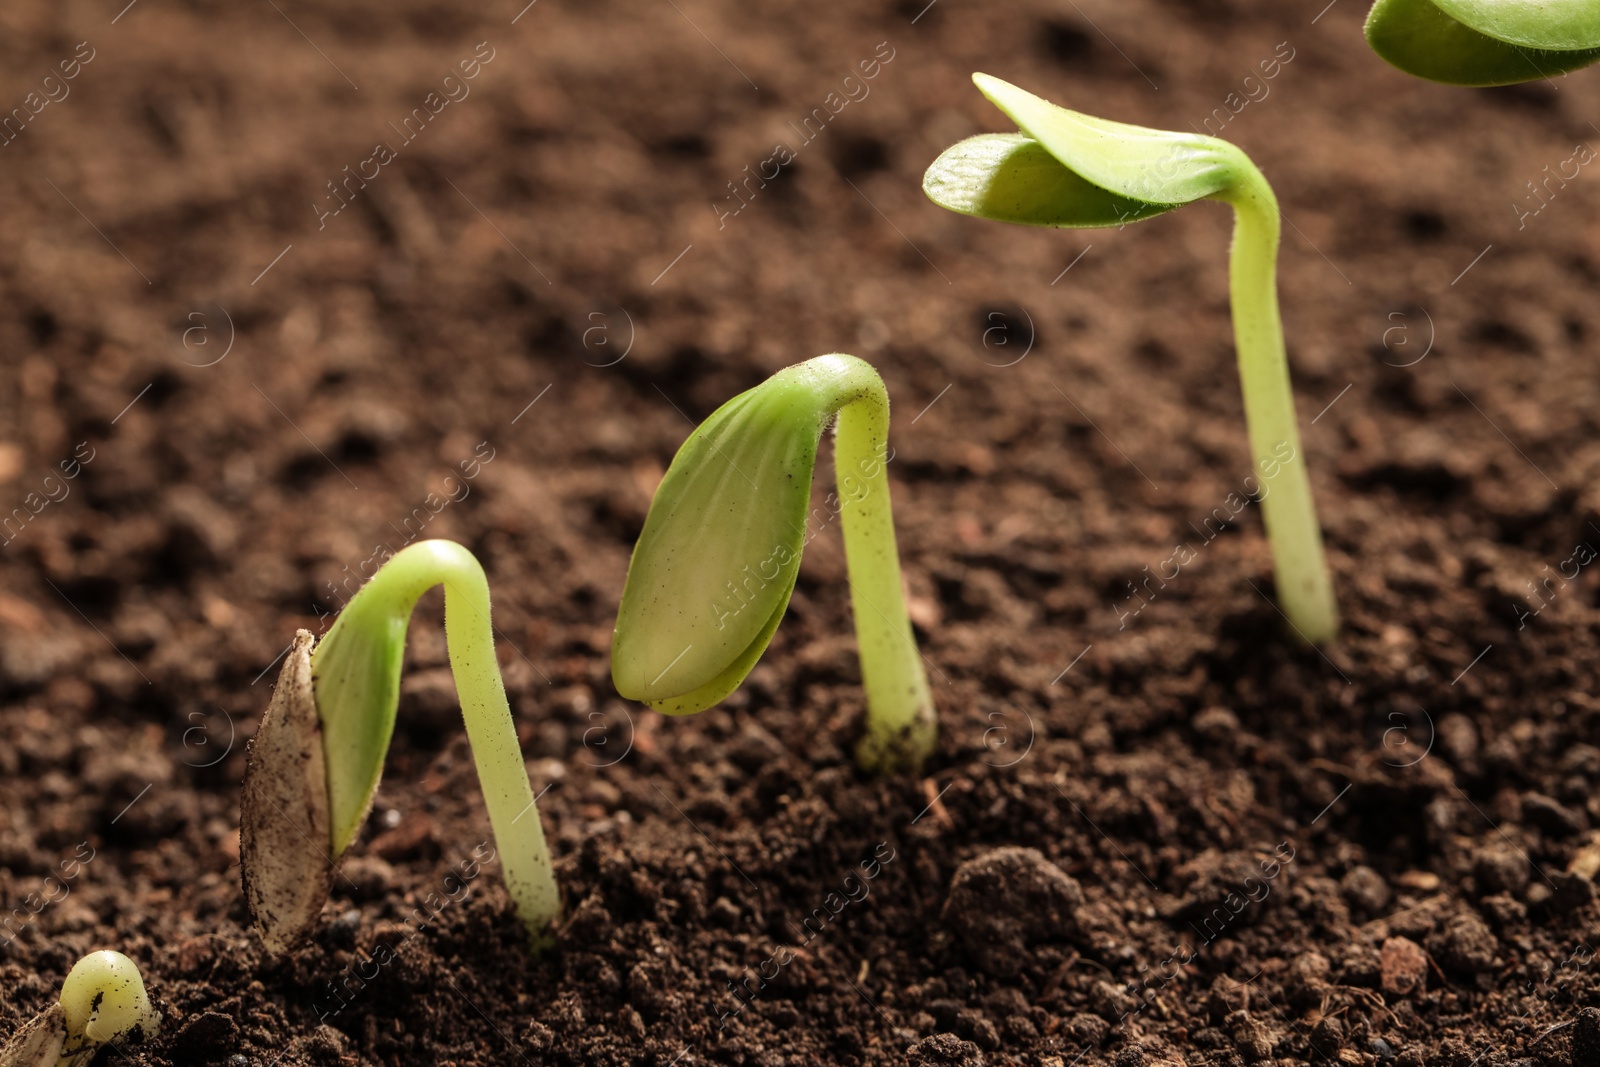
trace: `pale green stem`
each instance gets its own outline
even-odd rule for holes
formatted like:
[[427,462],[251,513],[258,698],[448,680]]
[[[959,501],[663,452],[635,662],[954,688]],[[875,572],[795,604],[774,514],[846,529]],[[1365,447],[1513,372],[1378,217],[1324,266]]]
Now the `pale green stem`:
[[868,364],[853,359],[850,371],[830,383],[838,390],[828,406],[838,410],[835,444],[835,464],[843,527],[843,534],[867,708],[867,730],[857,749],[857,760],[865,769],[883,772],[917,769],[932,752],[936,741],[936,717],[924,667],[905,604],[886,465],[890,405],[882,379]]
[[[385,563],[345,610],[315,652],[319,655],[339,638],[342,627],[398,626],[398,631],[384,636],[402,648],[404,631],[414,604],[430,587],[445,586],[445,627],[451,666],[508,893],[536,942],[543,941],[549,924],[559,916],[560,901],[550,857],[495,653],[488,583],[481,565],[467,549],[448,540],[430,540],[405,548]],[[332,736],[341,725],[323,707],[319,692],[319,707],[323,712],[325,731]],[[365,783],[338,783],[330,772],[328,790],[366,788]]]
[[1294,630],[1305,640],[1318,644],[1333,639],[1338,628],[1338,616],[1300,438],[1280,318],[1275,275],[1280,233],[1278,204],[1272,190],[1258,170],[1240,152],[1240,179],[1229,191],[1216,195],[1234,206],[1236,222],[1230,261],[1231,307],[1254,476],[1266,495],[1261,504],[1275,571],[1278,601]]

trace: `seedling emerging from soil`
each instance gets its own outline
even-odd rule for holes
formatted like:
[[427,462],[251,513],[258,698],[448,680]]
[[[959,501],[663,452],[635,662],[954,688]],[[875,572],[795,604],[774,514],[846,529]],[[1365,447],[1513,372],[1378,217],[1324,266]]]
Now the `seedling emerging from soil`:
[[975,73],[977,87],[1021,128],[1019,133],[974,136],[947,149],[926,172],[923,189],[934,202],[956,212],[999,221],[1050,227],[1111,227],[1154,216],[1206,198],[1231,204],[1236,220],[1231,256],[1231,305],[1250,446],[1256,468],[1274,483],[1260,502],[1274,561],[1280,604],[1293,627],[1306,641],[1323,642],[1335,636],[1338,620],[1310,486],[1302,456],[1277,301],[1275,271],[1280,229],[1277,201],[1263,175],[1240,149],[1226,141],[1193,133],[1166,132],[1112,122],[1063,109],[1003,81]]
[[1468,86],[1496,86],[1541,79],[1579,69],[1600,60],[1600,5],[1593,0],[1376,0],[1365,26],[1366,39],[1377,54],[1395,67],[1415,76],[1449,84]]
[[455,683],[510,896],[537,946],[559,911],[559,897],[548,851],[494,651],[488,584],[482,567],[466,548],[446,540],[428,540],[406,548],[389,559],[351,600],[313,654],[311,634],[301,630],[291,647],[270,706],[251,745],[241,813],[241,850],[245,896],[256,930],[270,951],[287,952],[308,933],[328,895],[335,861],[350,845],[371,808],[394,727],[406,630],[412,609],[422,594],[438,584],[445,587],[445,629]]
[[835,465],[853,609],[867,704],[867,730],[856,751],[862,767],[883,772],[918,768],[935,743],[935,712],[904,602],[887,477],[889,406],[883,380],[870,365],[853,356],[832,353],[788,368],[721,406],[683,443],[659,486],[631,561],[614,636],[611,672],[618,692],[671,715],[690,714],[714,706],[739,686],[770,642],[791,598],[807,536],[807,511],[821,434],[836,416]]
[[162,1016],[151,1006],[137,965],[125,955],[114,951],[96,951],[80,959],[70,970],[63,983],[58,1002],[26,1024],[0,1052],[0,1067],[80,1067],[89,1063],[101,1046],[143,1042],[157,1034]]

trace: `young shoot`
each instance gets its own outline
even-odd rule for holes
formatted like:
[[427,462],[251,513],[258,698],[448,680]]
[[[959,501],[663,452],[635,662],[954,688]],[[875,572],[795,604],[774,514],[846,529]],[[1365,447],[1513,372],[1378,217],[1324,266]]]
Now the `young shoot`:
[[1593,0],[1377,0],[1369,13],[1364,32],[1372,49],[1389,64],[1420,78],[1461,86],[1496,86],[1536,80],[1576,70],[1600,60],[1600,5]]
[[101,950],[83,957],[73,966],[64,980],[58,1002],[26,1024],[0,1051],[0,1067],[85,1067],[103,1045],[139,1044],[157,1034],[162,1016],[150,1003],[137,964],[119,952]]
[[952,211],[998,221],[1049,227],[1111,227],[1158,215],[1202,199],[1220,200],[1234,208],[1235,230],[1230,263],[1231,306],[1250,449],[1256,470],[1273,484],[1260,500],[1274,564],[1279,602],[1293,629],[1306,641],[1320,643],[1335,637],[1338,619],[1299,435],[1279,314],[1275,276],[1280,229],[1277,201],[1265,178],[1242,151],[1227,141],[1198,134],[1160,131],[1112,122],[1063,109],[997,78],[974,73],[976,86],[1020,127],[1020,133],[974,136],[947,149],[926,172],[923,189],[934,202]]
[[856,748],[859,765],[880,772],[918,768],[935,746],[935,711],[904,601],[887,477],[889,402],[882,379],[870,365],[853,356],[832,353],[789,367],[723,405],[693,432],[678,452],[658,488],[630,563],[612,648],[612,674],[618,693],[672,715],[690,714],[713,706],[737,688],[768,646],[791,598],[805,544],[812,479],[822,432],[835,418],[835,465],[852,604],[867,705],[866,733]]
[[308,933],[330,891],[332,864],[352,843],[373,802],[395,721],[406,632],[412,609],[422,594],[438,584],[445,587],[445,630],[455,684],[510,897],[537,946],[559,912],[559,893],[495,654],[488,585],[482,567],[466,548],[447,540],[429,540],[407,547],[389,559],[349,603],[313,653],[311,634],[301,630],[291,647],[267,713],[251,745],[241,813],[241,850],[245,895],[255,928],[270,952],[287,953]]

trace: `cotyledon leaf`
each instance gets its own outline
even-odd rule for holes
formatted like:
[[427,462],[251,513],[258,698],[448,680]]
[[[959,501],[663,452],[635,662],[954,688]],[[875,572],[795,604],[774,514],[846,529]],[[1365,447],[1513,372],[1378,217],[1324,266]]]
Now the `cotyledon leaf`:
[[1060,162],[1037,141],[1023,133],[977,135],[947,148],[925,173],[923,187],[930,200],[951,211],[997,221],[1048,227],[1087,228],[1118,226],[1172,210],[1177,204],[1158,204],[1119,195],[1095,185]]
[[1434,5],[1456,20],[1485,35],[1516,45],[1558,51],[1600,48],[1600,5],[1593,0],[1433,0]]
[[1196,133],[1159,130],[1102,119],[1063,108],[1018,87],[979,72],[971,77],[979,90],[1017,124],[1021,131],[1044,147],[1056,160],[1092,185],[1123,198],[1171,208],[1215,195],[1233,187],[1247,163],[1242,152],[1229,142]]
[[669,714],[688,715],[720,702],[741,684],[770,643],[790,601],[815,510],[807,514],[821,433],[833,423],[836,494],[830,494],[819,527],[840,518],[867,709],[866,730],[856,749],[860,766],[882,774],[917,769],[931,754],[937,734],[934,707],[905,604],[885,468],[892,456],[888,445],[889,399],[881,376],[865,360],[834,352],[786,368],[721,406],[689,435],[658,486],[632,557],[612,641],[612,677],[618,693]]
[[807,510],[820,435],[831,415],[794,367],[727,402],[694,431],[676,455],[655,496],[630,564],[613,644],[613,678],[619,693],[678,715],[711,707],[734,689],[767,647],[792,593],[804,540]]
[[[1299,453],[1298,432],[1278,309],[1275,279],[1280,219],[1277,201],[1266,178],[1237,145],[1204,134],[1164,131],[1110,121],[1064,109],[1015,86],[982,73],[972,75],[977,88],[1020,127],[1020,134],[972,138],[946,151],[930,168],[923,185],[931,199],[949,209],[994,220],[1053,226],[1111,225],[1159,213],[1203,199],[1226,201],[1235,211],[1235,234],[1230,259],[1230,296],[1249,439],[1260,469],[1282,470],[1279,448]],[[1338,614],[1304,466],[1296,466],[1262,505],[1284,614],[1295,634],[1309,643],[1331,640],[1338,630]],[[1053,171],[1038,148],[1059,166]]]
[[1573,71],[1600,61],[1600,4],[1590,0],[1377,0],[1367,18],[1365,33],[1370,46],[1383,60],[1413,76],[1448,84],[1483,87],[1527,82]]

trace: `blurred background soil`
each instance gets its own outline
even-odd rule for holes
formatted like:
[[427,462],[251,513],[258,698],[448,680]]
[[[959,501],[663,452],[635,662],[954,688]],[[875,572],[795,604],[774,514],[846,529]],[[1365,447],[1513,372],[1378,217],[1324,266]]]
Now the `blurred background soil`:
[[[14,933],[0,949],[0,1033],[42,1008],[80,953],[113,946],[138,959],[168,1026],[155,1044],[103,1053],[100,1062],[297,1064],[1282,1064],[1595,1066],[1595,871],[1600,867],[1595,548],[1600,548],[1595,176],[1600,73],[1503,90],[1461,92],[1410,81],[1366,53],[1357,0],[741,4],[725,0],[504,4],[17,0],[0,9],[0,107],[15,110],[0,153],[0,514],[0,897]],[[923,779],[866,780],[847,759],[863,710],[837,530],[812,542],[786,623],[748,683],[718,710],[674,721],[620,701],[609,684],[608,641],[630,550],[659,477],[693,422],[782,366],[839,349],[879,366],[896,408],[890,474],[912,606],[942,716],[940,750]],[[378,550],[420,535],[462,540],[488,567],[509,690],[568,902],[559,952],[529,957],[492,864],[445,906],[447,880],[490,835],[447,672],[436,594],[420,607],[395,741],[372,821],[349,855],[314,945],[293,961],[271,961],[246,932],[238,887],[237,800],[245,750],[295,627],[322,630]],[[1205,205],[1120,231],[1029,232],[944,214],[920,194],[921,171],[952,140],[1008,126],[967,81],[982,69],[1086,112],[1235,139],[1274,183],[1285,215],[1281,294],[1305,444],[1347,624],[1321,654],[1285,638],[1256,507],[1202,533],[1249,473],[1226,299],[1227,209]],[[1198,557],[1163,583],[1143,584],[1187,540]],[[834,907],[868,863],[870,894]]]

